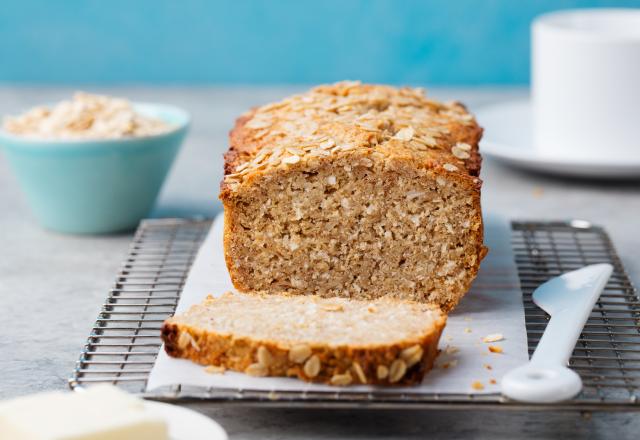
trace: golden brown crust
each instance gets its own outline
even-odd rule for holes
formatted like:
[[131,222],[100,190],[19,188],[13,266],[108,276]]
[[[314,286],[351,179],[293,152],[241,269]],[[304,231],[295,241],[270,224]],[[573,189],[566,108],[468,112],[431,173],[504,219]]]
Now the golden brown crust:
[[[335,347],[320,344],[310,345],[311,353],[303,355],[303,361],[291,360],[292,345],[279,341],[265,341],[230,335],[225,335],[174,322],[170,318],[163,324],[161,335],[167,354],[172,357],[188,359],[202,365],[213,365],[251,374],[260,361],[259,350],[268,350],[269,361],[261,375],[288,377],[296,377],[302,380],[337,385],[355,385],[362,384],[385,385],[412,385],[420,383],[427,372],[432,368],[438,352],[438,342],[446,321],[445,314],[436,319],[433,332],[415,338],[384,346],[358,347],[343,346]],[[319,361],[319,368],[316,372],[308,363],[316,355]],[[389,373],[384,377],[378,374],[380,366]],[[397,371],[399,366],[407,371]],[[347,375],[351,379],[344,380]]]
[[422,89],[396,88],[390,86],[361,84],[357,82],[343,82],[330,85],[320,86],[300,95],[296,95],[282,101],[253,109],[239,118],[230,134],[230,146],[225,156],[225,177],[221,185],[221,200],[229,198],[242,182],[254,176],[291,165],[287,160],[296,155],[302,162],[319,150],[318,146],[329,143],[334,145],[323,150],[335,155],[347,151],[362,150],[388,158],[406,158],[413,161],[418,167],[430,168],[446,174],[457,173],[463,178],[470,178],[480,184],[478,180],[481,164],[478,146],[483,130],[463,105],[457,102],[443,103],[427,99]]

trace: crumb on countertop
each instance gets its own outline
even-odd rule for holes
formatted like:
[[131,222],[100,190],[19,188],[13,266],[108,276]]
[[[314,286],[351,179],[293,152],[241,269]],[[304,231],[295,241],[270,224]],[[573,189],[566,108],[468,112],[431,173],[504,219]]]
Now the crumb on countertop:
[[540,198],[544,195],[544,191],[542,187],[534,187],[532,191],[532,194],[534,198]]

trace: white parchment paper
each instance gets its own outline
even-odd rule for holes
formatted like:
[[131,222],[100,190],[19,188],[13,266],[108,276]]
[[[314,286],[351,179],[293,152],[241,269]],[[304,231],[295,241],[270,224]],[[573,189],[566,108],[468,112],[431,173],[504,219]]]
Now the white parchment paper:
[[[528,361],[527,342],[521,291],[510,242],[510,231],[508,223],[503,219],[489,217],[485,222],[485,241],[490,250],[470,291],[450,316],[440,342],[441,353],[438,357],[434,370],[427,374],[421,385],[401,388],[393,387],[353,386],[341,389],[342,392],[356,391],[385,390],[421,393],[499,393],[499,383],[504,374],[511,369]],[[228,371],[224,374],[214,374],[206,373],[203,366],[184,360],[171,358],[161,349],[148,381],[147,390],[170,385],[199,386],[221,388],[268,390],[323,391],[336,389],[327,385],[311,384],[293,378],[259,378]],[[220,215],[215,221],[193,264],[177,307],[177,313],[185,312],[191,305],[201,302],[208,294],[218,295],[233,289],[224,261],[222,241],[223,219]],[[482,337],[500,332],[505,338],[502,342],[482,343]],[[488,348],[490,344],[504,349],[502,354],[491,353]],[[471,385],[477,381],[483,385],[483,390]]]

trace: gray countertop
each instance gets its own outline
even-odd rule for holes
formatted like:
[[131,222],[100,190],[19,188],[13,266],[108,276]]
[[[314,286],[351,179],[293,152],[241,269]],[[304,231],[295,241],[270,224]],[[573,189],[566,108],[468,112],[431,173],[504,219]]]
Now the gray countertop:
[[[2,330],[0,334],[0,397],[10,397],[50,389],[64,389],[80,350],[128,246],[131,234],[94,237],[67,236],[43,230],[34,221],[4,158],[0,155],[0,289]],[[589,434],[592,438],[628,438],[640,431],[640,417],[623,413],[596,413],[589,417],[575,413],[548,414],[544,413],[469,411],[463,413],[450,411],[420,412],[259,410],[233,407],[208,411],[229,431],[232,438],[261,438],[276,439],[299,438],[421,438],[429,435],[435,438],[576,438]],[[146,101],[166,102],[183,107],[193,114],[192,129],[166,182],[152,215],[156,217],[205,215],[212,216],[221,209],[217,197],[218,183],[222,175],[221,154],[226,149],[226,135],[235,117],[253,105],[267,102],[301,89],[288,87],[190,88],[183,87],[161,88],[121,87],[90,89]],[[485,159],[483,172],[483,211],[520,219],[586,219],[607,228],[635,285],[640,285],[640,180],[626,182],[570,180],[522,172]],[[71,95],[71,88],[0,87],[0,114],[15,113],[38,103],[55,101]],[[526,91],[519,89],[436,89],[433,96],[464,101],[472,109],[498,101],[526,97]]]

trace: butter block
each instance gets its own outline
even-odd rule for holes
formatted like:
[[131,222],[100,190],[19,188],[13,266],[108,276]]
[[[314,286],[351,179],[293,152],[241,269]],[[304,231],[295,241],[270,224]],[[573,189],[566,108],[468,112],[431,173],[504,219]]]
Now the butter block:
[[167,424],[163,419],[148,413],[144,406],[143,401],[112,386],[106,385],[98,385],[79,392],[50,392],[17,398],[6,402],[0,402],[0,440],[168,440]]

